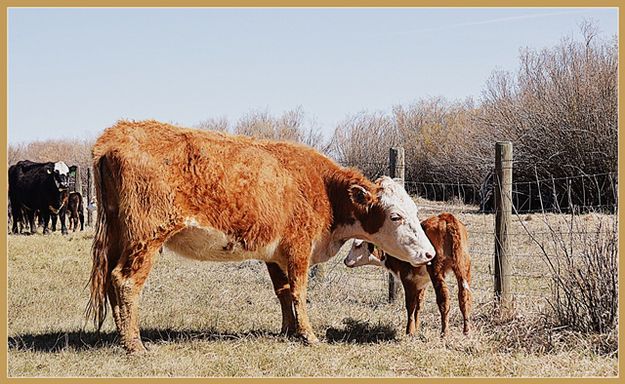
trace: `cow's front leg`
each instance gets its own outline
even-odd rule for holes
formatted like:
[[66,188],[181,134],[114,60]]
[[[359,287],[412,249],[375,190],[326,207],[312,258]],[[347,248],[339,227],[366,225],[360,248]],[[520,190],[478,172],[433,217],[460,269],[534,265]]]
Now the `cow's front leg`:
[[280,302],[282,315],[282,320],[281,333],[289,335],[294,334],[296,329],[295,320],[295,315],[293,309],[293,301],[292,303],[290,288],[287,275],[279,265],[275,263],[271,263],[267,262],[266,264],[271,278],[274,289],[274,291]]
[[47,234],[50,232],[48,227],[50,220],[51,213],[47,210],[42,210],[41,214],[43,223],[43,234]]
[[35,221],[35,212],[32,210],[31,210],[26,213],[30,228],[30,234],[36,234],[37,226],[36,228]]
[[18,230],[18,225],[21,226],[22,221],[23,221],[21,209],[21,204],[17,204],[13,203],[15,204],[11,204],[11,210],[13,223],[12,224],[12,230],[13,234],[17,234],[22,232],[19,228]]
[[319,341],[312,330],[307,313],[306,303],[308,271],[310,252],[310,246],[306,247],[301,246],[304,242],[300,240],[299,245],[294,245],[285,250],[285,255],[287,255],[288,275],[289,285],[295,318],[295,335],[300,337],[308,344],[313,344]]
[[56,214],[52,214],[50,215],[51,219],[51,228],[52,232],[55,232],[56,230],[57,221],[58,217]]

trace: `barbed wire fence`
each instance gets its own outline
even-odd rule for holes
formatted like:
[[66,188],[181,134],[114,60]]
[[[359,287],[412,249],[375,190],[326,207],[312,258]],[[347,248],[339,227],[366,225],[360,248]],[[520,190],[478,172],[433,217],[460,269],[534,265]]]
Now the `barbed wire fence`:
[[[537,177],[533,180],[513,180],[511,186],[511,220],[506,234],[510,243],[508,259],[508,270],[504,272],[508,281],[510,299],[513,305],[520,302],[530,305],[546,301],[554,278],[553,272],[547,268],[537,240],[549,243],[557,236],[563,241],[573,242],[574,237],[600,232],[616,234],[616,225],[604,226],[599,229],[593,225],[593,217],[606,218],[616,223],[618,208],[618,172],[613,171],[591,174],[583,173],[562,177]],[[414,197],[419,208],[420,220],[445,212],[451,212],[467,225],[469,240],[469,253],[472,259],[472,289],[475,308],[496,303],[498,295],[495,291],[496,269],[495,253],[496,241],[495,216],[498,210],[494,203],[495,175],[492,171],[481,184],[461,182],[427,182],[416,180],[404,179],[404,185],[409,194]],[[345,284],[378,287],[382,293],[390,286],[387,271],[372,267],[349,269],[343,265],[344,252],[326,264],[322,279],[311,281],[311,288],[334,284]],[[358,163],[342,162],[341,165],[370,170],[366,175],[372,179],[391,173],[389,163],[375,162]],[[573,217],[581,217],[589,222],[588,228],[581,230],[567,227],[567,220]],[[446,279],[451,290],[457,290],[455,279]],[[528,166],[511,160],[510,166]],[[544,175],[548,172],[534,170],[535,174]],[[494,170],[495,162],[485,165]]]

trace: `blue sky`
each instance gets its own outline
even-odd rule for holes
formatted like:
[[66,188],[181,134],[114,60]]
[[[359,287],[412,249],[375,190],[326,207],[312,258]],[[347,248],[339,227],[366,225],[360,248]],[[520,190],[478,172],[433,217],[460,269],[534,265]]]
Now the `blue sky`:
[[283,9],[132,9],[12,8],[8,12],[9,52],[9,98],[8,143],[58,138],[94,138],[105,128],[121,118],[140,119],[150,118],[192,126],[208,118],[225,117],[234,122],[250,111],[266,110],[275,115],[298,107],[329,136],[338,122],[359,111],[389,111],[395,104],[408,104],[422,98],[442,96],[452,100],[473,97],[478,101],[486,81],[494,69],[515,71],[520,47],[540,48],[555,46],[564,35],[579,38],[579,23],[586,19],[595,20],[604,39],[617,34],[617,10],[605,8],[507,8]]

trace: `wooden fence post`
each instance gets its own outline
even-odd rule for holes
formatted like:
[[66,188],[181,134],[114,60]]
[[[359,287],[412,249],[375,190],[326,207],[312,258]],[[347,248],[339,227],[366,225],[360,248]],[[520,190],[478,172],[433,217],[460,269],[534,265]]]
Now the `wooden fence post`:
[[511,222],[512,210],[512,142],[497,142],[495,150],[495,178],[494,182],[495,200],[495,274],[494,288],[496,309],[503,318],[507,318],[511,315],[513,308],[513,303],[511,293],[510,270],[509,266],[510,250],[510,245],[508,235],[509,226]]
[[86,194],[83,199],[84,205],[87,210],[87,226],[92,226],[93,220],[93,210],[89,208],[93,197],[93,172],[90,166],[87,170],[87,185]]
[[75,176],[74,191],[77,191],[81,193],[82,195],[82,185],[81,174],[81,170],[80,166],[76,166]]
[[[404,187],[405,173],[405,162],[404,149],[401,147],[391,147],[389,155],[389,169],[390,177],[395,179]],[[395,301],[399,290],[399,283],[393,274],[389,272],[388,274],[389,290],[389,302],[391,303]]]

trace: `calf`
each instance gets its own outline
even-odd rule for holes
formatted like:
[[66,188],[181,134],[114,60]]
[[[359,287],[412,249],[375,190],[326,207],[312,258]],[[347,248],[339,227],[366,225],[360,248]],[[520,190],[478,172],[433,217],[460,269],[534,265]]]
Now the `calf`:
[[458,297],[460,309],[464,320],[463,331],[465,335],[469,333],[469,319],[471,307],[470,274],[470,257],[467,251],[467,233],[465,225],[450,213],[443,213],[422,221],[421,225],[436,251],[436,255],[427,265],[415,266],[395,258],[376,248],[373,244],[358,240],[353,241],[351,250],[343,262],[349,267],[356,267],[364,265],[375,265],[385,267],[401,280],[405,293],[405,299],[408,318],[406,333],[414,336],[419,324],[418,313],[423,303],[427,281],[431,280],[433,284],[441,317],[441,336],[446,335],[448,324],[449,302],[449,293],[444,277],[449,270],[453,271],[458,282]]
[[82,196],[80,192],[70,192],[68,199],[67,208],[69,216],[69,227],[75,232],[78,226],[78,222],[80,221],[80,230],[83,231],[84,229],[84,211],[83,207]]

